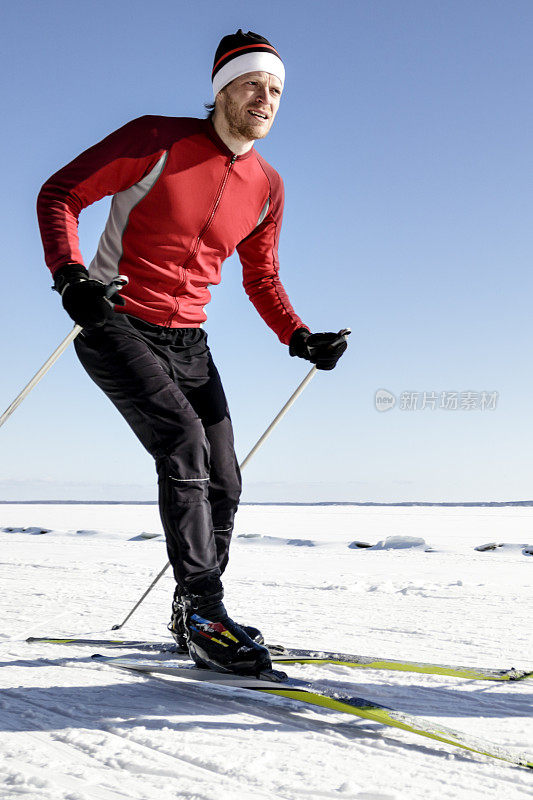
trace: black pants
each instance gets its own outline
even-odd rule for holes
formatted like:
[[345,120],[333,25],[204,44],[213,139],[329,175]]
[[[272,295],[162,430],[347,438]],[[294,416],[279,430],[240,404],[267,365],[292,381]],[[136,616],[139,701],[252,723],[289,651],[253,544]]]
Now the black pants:
[[166,537],[168,554],[176,580],[181,587],[200,594],[221,588],[220,577],[227,564],[232,530],[241,490],[240,474],[234,450],[232,426],[222,385],[207,344],[207,336],[201,328],[166,329],[123,314],[116,314],[103,327],[83,330],[74,342],[77,355],[89,375],[116,406],[146,449],[155,459],[158,477],[160,514]]

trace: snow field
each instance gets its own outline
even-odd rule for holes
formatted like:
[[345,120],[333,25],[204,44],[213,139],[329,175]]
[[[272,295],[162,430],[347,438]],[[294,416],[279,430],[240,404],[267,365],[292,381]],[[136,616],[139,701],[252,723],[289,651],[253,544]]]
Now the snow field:
[[[306,707],[291,700],[120,672],[89,660],[99,648],[28,645],[27,636],[52,635],[165,639],[173,581],[167,573],[122,631],[111,634],[111,625],[121,621],[167,559],[162,538],[141,538],[140,533],[162,533],[156,506],[2,505],[0,511],[2,629],[0,633],[0,729],[1,733],[0,796],[4,800],[27,797],[37,800],[136,800],[260,798],[329,798],[379,800],[504,797],[513,800],[531,796],[532,775],[522,769],[353,717]],[[533,543],[533,508],[400,508],[243,506],[239,511],[230,565],[225,578],[227,609],[239,620],[260,625],[269,640],[296,647],[332,649],[366,655],[481,666],[531,668],[533,661],[530,630],[532,557],[523,548]],[[301,666],[288,668],[290,674],[416,714],[508,747],[532,752],[531,682],[497,684],[395,672]],[[383,545],[370,549],[349,549],[354,540]],[[490,541],[505,546],[483,553],[473,548]],[[8,532],[7,527],[35,529]]]

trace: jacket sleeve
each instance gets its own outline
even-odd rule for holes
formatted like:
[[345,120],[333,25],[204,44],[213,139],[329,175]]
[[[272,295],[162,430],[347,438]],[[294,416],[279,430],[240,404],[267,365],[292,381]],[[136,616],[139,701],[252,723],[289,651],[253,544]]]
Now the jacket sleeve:
[[107,195],[113,195],[134,185],[156,164],[164,151],[159,145],[156,125],[153,117],[146,116],[130,122],[81,154],[47,180],[41,188],[37,202],[37,213],[46,262],[53,275],[60,266],[70,262],[84,263],[79,249],[78,228],[78,218],[82,209]]
[[288,344],[292,335],[298,328],[307,327],[297,315],[294,310],[279,277],[278,247],[282,221],[284,200],[283,184],[278,174],[274,172],[275,180],[269,177],[270,189],[267,212],[262,222],[236,247],[243,267],[243,285],[248,296],[255,307],[268,326],[275,332],[282,343]]

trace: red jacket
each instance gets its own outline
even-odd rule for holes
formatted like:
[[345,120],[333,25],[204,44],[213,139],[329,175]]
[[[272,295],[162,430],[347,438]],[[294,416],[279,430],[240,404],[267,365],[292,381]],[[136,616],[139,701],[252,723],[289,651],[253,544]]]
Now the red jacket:
[[237,249],[243,268],[243,285],[254,306],[283,343],[288,343],[293,332],[304,325],[293,309],[279,278],[278,246],[283,210],[283,185],[279,174],[253,149],[241,156],[234,156],[217,135],[210,120],[146,116],[130,122],[79,156],[45,182],[39,195],[37,208],[46,261],[52,273],[68,262],[82,263],[77,231],[80,210],[107,195],[113,195],[110,214],[96,254],[89,268],[90,275],[107,283],[120,272],[128,276],[130,283],[121,291],[127,305],[115,309],[155,324],[172,327],[199,327],[206,319],[203,307],[210,301],[209,285],[220,283],[222,262]]

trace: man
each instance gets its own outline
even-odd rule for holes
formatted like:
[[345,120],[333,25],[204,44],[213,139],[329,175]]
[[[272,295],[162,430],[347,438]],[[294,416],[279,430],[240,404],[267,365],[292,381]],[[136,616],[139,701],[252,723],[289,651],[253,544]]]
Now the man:
[[[324,370],[333,368],[347,345],[338,334],[311,334],[293,309],[279,279],[277,250],[283,211],[283,185],[276,171],[253,149],[254,141],[267,135],[278,111],[285,75],[281,57],[265,37],[241,31],[223,38],[216,52],[212,76],[215,105],[210,119],[143,117],[130,122],[81,155],[49,179],[42,188],[38,200],[38,213],[46,260],[67,313],[84,328],[74,345],[85,370],[116,406],[157,464],[160,512],[176,586],[169,629],[198,665],[255,674],[272,666],[259,630],[237,625],[224,610],[221,576],[227,564],[230,540],[241,489],[240,474],[233,447],[233,433],[225,396],[201,326],[206,319],[204,307],[210,300],[208,285],[220,283],[222,262],[237,249],[242,263],[244,289],[263,318],[293,355],[308,359]],[[80,210],[106,195],[113,195],[108,222],[88,272],[84,267],[76,233]],[[108,302],[104,288],[119,272],[129,276],[128,286]]]

